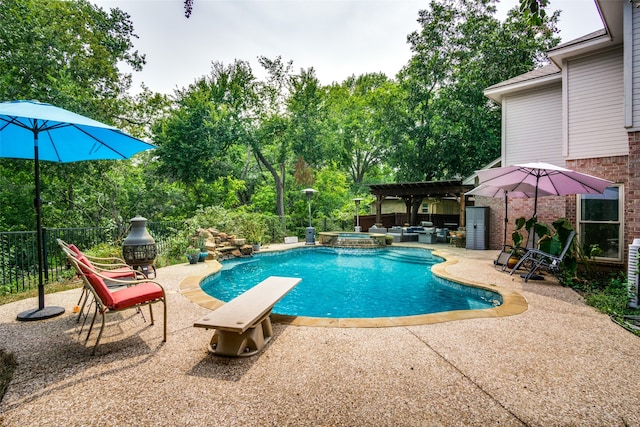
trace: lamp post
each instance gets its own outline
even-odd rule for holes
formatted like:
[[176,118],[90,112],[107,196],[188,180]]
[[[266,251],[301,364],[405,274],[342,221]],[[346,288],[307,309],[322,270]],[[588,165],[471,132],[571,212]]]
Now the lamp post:
[[361,228],[359,222],[359,208],[360,202],[364,199],[360,198],[353,198],[355,199],[351,199],[355,202],[356,216],[356,221],[355,232],[360,232],[361,230]]
[[306,229],[306,245],[315,245],[315,231],[312,225],[311,208],[311,198],[314,196],[312,195],[318,191],[312,188],[308,188],[303,190],[302,189],[302,193],[306,194],[308,202],[309,221],[309,225]]

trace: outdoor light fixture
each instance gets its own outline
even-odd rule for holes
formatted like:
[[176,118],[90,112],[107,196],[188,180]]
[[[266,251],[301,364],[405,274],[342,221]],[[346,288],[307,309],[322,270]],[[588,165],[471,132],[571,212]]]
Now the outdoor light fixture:
[[306,245],[315,245],[315,231],[312,226],[311,207],[311,201],[313,194],[318,191],[312,188],[302,189],[302,193],[306,194],[308,202],[309,221],[309,225],[306,230]]
[[361,228],[359,222],[359,208],[360,202],[364,199],[360,198],[353,198],[355,199],[351,199],[355,202],[356,216],[356,221],[355,232],[360,232],[361,230]]

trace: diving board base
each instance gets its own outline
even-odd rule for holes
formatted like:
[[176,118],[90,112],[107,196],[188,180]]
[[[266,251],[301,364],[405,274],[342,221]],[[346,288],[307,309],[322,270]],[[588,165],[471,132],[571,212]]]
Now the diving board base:
[[235,357],[245,357],[252,356],[260,352],[271,339],[273,335],[272,325],[269,316],[269,312],[265,317],[254,326],[241,333],[226,330],[216,329],[208,347],[208,351],[218,356]]

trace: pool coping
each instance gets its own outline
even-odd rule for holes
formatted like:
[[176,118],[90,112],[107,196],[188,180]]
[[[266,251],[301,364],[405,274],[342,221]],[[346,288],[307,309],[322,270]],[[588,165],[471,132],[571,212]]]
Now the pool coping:
[[[497,307],[475,310],[460,310],[428,314],[409,316],[370,318],[321,318],[272,314],[271,318],[274,322],[298,326],[349,328],[370,328],[425,325],[467,319],[505,317],[524,313],[528,308],[528,304],[525,298],[517,292],[507,289],[459,278],[449,273],[446,268],[459,262],[458,258],[449,254],[444,254],[435,249],[433,254],[446,260],[432,266],[432,273],[439,277],[462,285],[474,287],[498,293],[502,296],[503,303]],[[184,278],[179,285],[180,292],[193,303],[213,311],[225,303],[205,293],[200,286],[202,280],[211,275],[219,272],[222,268],[222,264],[214,260],[205,261],[206,268]],[[302,244],[294,244],[272,250],[275,251],[289,250],[306,246]]]

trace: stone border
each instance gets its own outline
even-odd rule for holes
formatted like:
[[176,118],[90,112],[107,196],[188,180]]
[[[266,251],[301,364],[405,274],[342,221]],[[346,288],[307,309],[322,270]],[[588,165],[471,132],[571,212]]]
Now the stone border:
[[[353,328],[372,328],[402,326],[410,326],[432,324],[464,319],[506,317],[523,313],[529,308],[525,298],[515,291],[461,279],[452,275],[446,271],[447,266],[453,265],[459,262],[458,258],[451,257],[448,259],[436,250],[433,254],[446,260],[432,266],[432,273],[441,278],[464,285],[496,292],[502,296],[503,302],[500,306],[477,310],[462,310],[411,316],[371,318],[322,318],[295,316],[289,316],[272,314],[272,320],[281,323],[298,326]],[[225,303],[210,296],[201,289],[200,283],[207,277],[220,271],[223,266],[217,261],[209,259],[206,263],[207,268],[194,275],[189,275],[180,282],[179,287],[180,292],[192,302],[213,311]],[[291,247],[300,247],[296,245]]]

